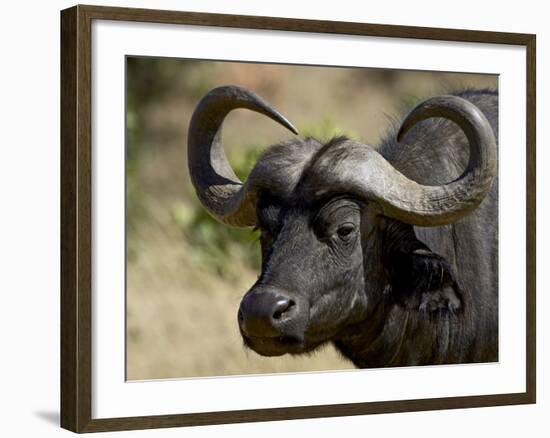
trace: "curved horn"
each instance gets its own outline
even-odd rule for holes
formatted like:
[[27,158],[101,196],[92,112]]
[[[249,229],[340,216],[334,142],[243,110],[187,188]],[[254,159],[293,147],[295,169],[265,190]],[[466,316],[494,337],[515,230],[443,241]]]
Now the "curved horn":
[[346,152],[336,150],[332,153],[325,154],[320,161],[315,172],[317,181],[323,175],[323,186],[331,191],[336,190],[344,191],[378,203],[384,215],[418,226],[438,226],[455,222],[475,209],[485,197],[496,174],[496,140],[490,124],[481,111],[473,104],[462,98],[454,96],[442,96],[428,99],[414,108],[404,121],[397,137],[398,141],[417,123],[430,117],[441,117],[454,121],[464,132],[470,144],[470,156],[468,165],[462,175],[455,180],[444,185],[434,186],[421,185],[402,174],[372,148],[352,141],[345,145]]
[[204,96],[195,109],[190,124],[188,134],[188,165],[191,179],[201,203],[216,219],[225,224],[241,227],[252,226],[256,220],[254,183],[247,181],[244,185],[235,174],[226,156],[221,139],[223,120],[232,109],[245,108],[263,114],[297,134],[297,130],[288,120],[261,98],[246,89],[236,86],[223,86],[214,89]]

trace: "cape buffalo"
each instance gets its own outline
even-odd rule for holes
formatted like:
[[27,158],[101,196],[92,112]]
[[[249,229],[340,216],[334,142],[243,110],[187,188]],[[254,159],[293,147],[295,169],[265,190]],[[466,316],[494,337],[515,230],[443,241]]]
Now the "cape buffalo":
[[306,353],[330,341],[359,368],[375,367],[498,361],[498,192],[497,169],[498,93],[491,90],[470,90],[431,98],[417,105],[403,120],[400,127],[376,148],[342,136],[323,144],[312,138],[298,138],[271,146],[259,159],[244,184],[236,176],[225,155],[221,139],[222,121],[232,109],[244,108],[261,113],[297,134],[291,123],[255,93],[236,86],[223,86],[212,90],[198,103],[190,123],[188,138],[188,162],[191,179],[201,202],[211,215],[226,226],[257,227],[261,232],[262,268],[258,280],[243,297],[238,312],[238,323],[245,345],[264,356]]

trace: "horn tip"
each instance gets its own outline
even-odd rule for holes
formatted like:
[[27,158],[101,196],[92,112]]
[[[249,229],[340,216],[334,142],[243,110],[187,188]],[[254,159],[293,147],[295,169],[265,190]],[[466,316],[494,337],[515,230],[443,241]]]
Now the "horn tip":
[[283,116],[279,114],[280,118],[280,123],[294,134],[297,135],[299,135],[299,133],[296,127],[287,119]]

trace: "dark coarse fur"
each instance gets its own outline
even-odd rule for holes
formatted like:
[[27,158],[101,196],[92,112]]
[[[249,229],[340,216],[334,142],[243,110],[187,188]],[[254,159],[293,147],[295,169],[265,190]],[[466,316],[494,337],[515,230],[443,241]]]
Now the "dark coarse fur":
[[[263,268],[261,276],[247,295],[275,288],[290,296],[300,314],[281,327],[281,337],[258,340],[258,336],[242,336],[248,346],[264,355],[301,354],[330,341],[358,367],[375,367],[498,361],[498,176],[484,200],[474,212],[450,225],[434,227],[416,227],[378,215],[376,206],[343,193],[320,199],[311,199],[304,188],[308,175],[327,151],[345,154],[347,138],[337,138],[324,146],[312,139],[272,147],[259,163],[285,158],[285,168],[294,184],[278,193],[275,186],[262,192],[257,206],[259,227],[262,231]],[[454,123],[438,118],[419,122],[398,144],[392,131],[376,150],[407,177],[425,185],[441,185],[459,177],[468,163],[469,147],[465,135]],[[473,103],[486,115],[498,139],[498,93],[491,90],[469,90],[457,94]]]
[[[380,301],[376,314],[365,326],[358,324],[356,333],[336,342],[339,349],[361,367],[498,361],[498,177],[496,177],[491,190],[477,210],[465,218],[451,225],[430,228],[414,227],[414,234],[449,267],[460,286],[462,307],[458,313],[440,312],[429,317],[411,307],[395,304],[395,290],[385,290],[390,299]],[[464,134],[452,123],[442,119],[431,119],[423,122],[410,131],[404,141],[398,144],[393,133],[384,139],[378,151],[404,174],[420,183],[428,185],[440,184],[458,177],[468,162],[468,148]],[[498,93],[488,90],[477,91],[473,90],[457,94],[469,100],[485,113],[498,139]],[[403,283],[402,276],[410,275],[390,265],[395,281]],[[372,320],[377,320],[382,327],[377,330],[372,329]],[[417,282],[425,281],[430,274],[427,268],[428,275],[417,277]],[[405,239],[398,239],[402,244]],[[375,335],[369,336],[375,330]]]

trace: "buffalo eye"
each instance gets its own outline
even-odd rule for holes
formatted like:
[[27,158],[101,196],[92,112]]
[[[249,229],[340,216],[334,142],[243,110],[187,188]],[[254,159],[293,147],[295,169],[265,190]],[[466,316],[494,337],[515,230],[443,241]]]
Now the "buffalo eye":
[[346,223],[342,225],[337,229],[337,234],[340,239],[346,242],[350,240],[353,235],[355,231],[355,225],[351,223]]

